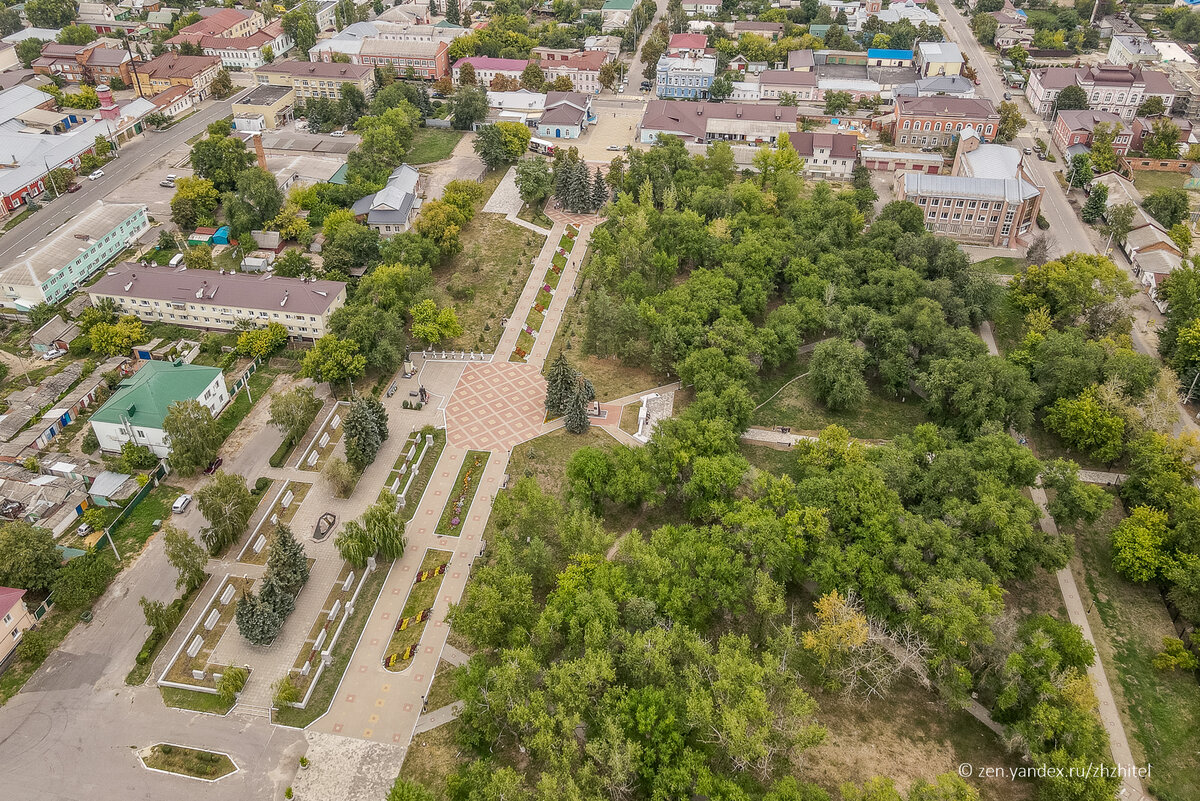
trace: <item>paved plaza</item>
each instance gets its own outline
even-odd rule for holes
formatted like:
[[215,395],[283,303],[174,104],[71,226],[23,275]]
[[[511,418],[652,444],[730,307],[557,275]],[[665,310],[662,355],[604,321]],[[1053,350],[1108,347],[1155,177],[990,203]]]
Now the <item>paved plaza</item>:
[[447,433],[451,446],[464,449],[509,451],[513,446],[538,434],[545,417],[544,403],[546,384],[538,368],[532,365],[500,362],[470,364],[465,368],[446,410]]

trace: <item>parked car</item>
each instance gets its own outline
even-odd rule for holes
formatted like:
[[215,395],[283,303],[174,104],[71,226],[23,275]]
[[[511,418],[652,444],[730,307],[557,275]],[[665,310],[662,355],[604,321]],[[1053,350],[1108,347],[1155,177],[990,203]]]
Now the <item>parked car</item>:
[[1010,92],[1005,92],[1004,95],[1004,100],[1006,101],[1010,101],[1012,100],[1012,96]]
[[626,85],[625,84],[621,84],[618,89],[618,93],[624,93],[626,89]]
[[611,151],[619,151],[623,149],[623,148],[617,145],[611,145],[606,148],[606,150]]
[[65,349],[53,348],[42,355],[43,360],[50,361],[59,357],[66,353]]
[[96,180],[104,176],[105,173],[101,169],[97,169],[88,176],[89,180]]
[[1032,155],[1032,151],[1033,152],[1031,147],[1025,147],[1022,152],[1026,155]]
[[72,193],[80,191],[83,185],[76,183],[71,183],[67,188],[67,193]]
[[336,130],[328,134],[332,137],[340,138],[345,136],[345,130]]
[[219,457],[214,459],[203,472],[207,475],[212,475],[220,468],[223,463],[223,458]]
[[92,529],[91,525],[85,522],[79,525],[76,530],[76,535],[82,537],[87,535],[87,534],[91,533]]
[[167,178],[159,182],[159,186],[171,188],[175,187],[175,183],[174,179]]
[[1037,155],[1038,159],[1043,161],[1047,159],[1047,155],[1044,151],[1038,150]]
[[975,78],[974,81],[974,85],[976,85],[976,86],[980,85],[980,80],[977,78]]
[[184,512],[192,500],[192,496],[189,494],[183,494],[176,499],[172,505],[172,513],[177,514]]

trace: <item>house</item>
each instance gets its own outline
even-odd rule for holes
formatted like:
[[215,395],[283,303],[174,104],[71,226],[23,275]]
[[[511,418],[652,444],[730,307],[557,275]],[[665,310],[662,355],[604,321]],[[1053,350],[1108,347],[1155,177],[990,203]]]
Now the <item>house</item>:
[[600,82],[600,72],[603,65],[612,59],[607,52],[602,50],[588,51],[584,50],[560,55],[555,54],[541,59],[539,63],[547,81],[552,81],[560,77],[565,77],[571,80],[574,91],[595,95],[600,93],[602,86]]
[[923,146],[947,146],[965,127],[972,127],[984,142],[991,141],[995,136],[1001,119],[992,101],[985,99],[955,97],[936,95],[924,97],[900,97],[896,99],[892,125],[894,140],[898,145]]
[[905,96],[914,97],[921,97],[937,95],[943,95],[964,98],[975,98],[975,85],[963,76],[955,76],[935,76],[918,78],[913,83],[897,86],[892,92],[895,97]]
[[407,3],[402,5],[398,4],[386,9],[376,18],[388,22],[402,23],[409,25],[426,25],[432,22],[429,4]]
[[761,99],[778,101],[783,99],[785,95],[791,95],[799,102],[813,102],[817,100],[818,92],[818,78],[815,72],[780,70],[768,70],[760,73],[758,86]]
[[147,267],[127,262],[119,265],[87,289],[94,305],[110,297],[122,314],[132,314],[147,322],[161,322],[205,330],[234,330],[240,323],[251,322],[261,325],[276,321],[285,326],[291,338],[300,341],[317,339],[327,333],[329,316],[346,302],[346,284],[342,282],[269,276],[260,277],[243,274]]
[[[1183,118],[1171,118],[1164,115],[1154,117],[1142,116],[1135,117],[1131,129],[1131,137],[1129,150],[1142,151],[1145,138],[1153,129],[1154,124],[1158,121],[1164,119],[1177,127],[1180,133],[1177,141],[1186,143],[1190,139],[1193,128],[1191,121]],[[1123,156],[1127,151],[1122,151]]]
[[687,16],[714,16],[718,14],[721,8],[721,2],[718,0],[684,0],[682,4],[682,9]]
[[469,64],[475,72],[476,82],[485,87],[490,87],[495,78],[502,75],[515,80],[519,81],[524,70],[532,61],[521,59],[497,58],[485,56],[473,56],[459,59],[452,67],[452,77],[455,84],[461,84],[461,72],[463,67]]
[[290,87],[294,89],[296,98],[322,97],[340,100],[342,87],[348,84],[356,86],[367,98],[373,94],[374,86],[373,67],[360,64],[349,64],[317,61],[311,62],[283,61],[261,66],[254,71],[255,81],[260,86]]
[[624,28],[628,25],[636,0],[605,0],[601,9],[602,33],[607,33]]
[[940,75],[960,75],[963,64],[963,58],[957,45],[949,42],[919,42],[917,48],[917,54],[916,63],[920,71],[921,76]]
[[195,97],[186,86],[178,85],[157,94],[150,98],[150,102],[155,106],[155,111],[164,114],[172,119],[189,111],[196,103]]
[[700,57],[663,55],[658,59],[656,73],[656,95],[660,98],[685,99],[698,100],[707,99],[709,88],[717,72],[717,58],[713,56],[704,56]]
[[110,82],[114,79],[120,79],[125,86],[133,85],[130,70],[131,58],[127,50],[103,47],[95,43],[81,46],[60,44],[52,42],[44,45],[40,56],[32,62],[31,66],[35,73],[60,77],[69,82],[94,84]]
[[113,204],[97,201],[17,259],[13,264],[0,272],[0,306],[25,311],[42,302],[55,303],[66,297],[149,229],[146,206],[135,204]]
[[1076,144],[1090,147],[1095,126],[1102,124],[1113,126],[1118,133],[1113,141],[1113,151],[1120,155],[1128,154],[1133,137],[1133,133],[1127,123],[1118,115],[1103,111],[1079,110],[1058,111],[1052,134],[1052,139],[1062,153]]
[[806,176],[827,179],[849,180],[858,158],[858,137],[850,134],[819,132],[800,132],[790,134],[790,141],[797,154],[805,159],[804,172]]
[[1127,65],[1148,62],[1154,62],[1159,60],[1159,55],[1152,42],[1143,35],[1139,36],[1118,35],[1112,37],[1108,53],[1108,62],[1115,65]]
[[1113,15],[1106,15],[1097,24],[1101,39],[1108,39],[1116,35],[1123,35],[1144,36],[1145,32],[1140,25],[1133,21],[1128,13],[1122,12]]
[[185,56],[173,51],[162,54],[148,62],[136,64],[134,70],[139,91],[142,96],[154,96],[175,86],[185,86],[201,101],[209,95],[212,82],[222,67],[219,58],[211,55]]
[[684,56],[699,57],[705,55],[708,49],[708,36],[700,33],[677,33],[671,35],[669,39],[666,54],[672,56]]
[[794,71],[803,71],[810,72],[815,71],[815,55],[813,50],[807,49],[803,50],[789,51],[788,56],[787,69]]
[[913,67],[914,54],[912,50],[871,48],[867,52],[867,66]]
[[619,57],[621,49],[621,37],[615,36],[589,36],[584,39],[583,45],[585,50],[600,50],[608,53],[611,59],[615,60]]
[[1015,248],[1022,246],[1035,225],[1040,208],[1042,190],[1025,169],[1021,153],[1015,148],[985,143],[973,128],[966,128],[962,132],[951,175],[933,175],[926,172],[900,172],[895,177],[895,196],[897,200],[915,202],[925,214],[926,228],[932,232],[944,234],[960,242]]
[[424,192],[425,178],[418,170],[407,164],[401,164],[390,176],[384,188],[378,192],[361,198],[353,204],[352,209],[355,215],[370,227],[384,235],[391,235],[407,231],[416,217],[421,205],[421,196]]
[[545,109],[547,95],[524,89],[520,89],[507,92],[487,91],[489,112],[482,124],[492,124],[503,121],[518,122],[533,128]]
[[204,7],[197,10],[202,19],[179,30],[181,34],[195,34],[226,38],[237,38],[249,36],[264,27],[265,19],[260,12],[236,8]]
[[727,103],[707,103],[684,101],[651,100],[647,104],[643,117],[638,127],[639,141],[644,144],[652,144],[660,135],[675,135],[689,142],[706,143],[710,141],[723,141],[760,144],[774,144],[781,133],[795,133],[797,125],[797,109],[792,107]]
[[167,40],[167,44],[177,46],[187,43],[200,47],[205,55],[218,57],[226,68],[238,70],[255,69],[284,55],[295,46],[294,40],[283,30],[282,21],[278,19],[248,35],[236,37],[183,32]]
[[146,25],[152,30],[169,30],[173,25],[176,17],[176,13],[169,9],[164,9],[150,12],[147,16]]
[[240,131],[275,130],[286,125],[292,120],[296,97],[295,91],[292,87],[261,84],[255,86],[249,93],[232,105],[234,128]]
[[0,586],[0,665],[4,665],[17,648],[24,633],[35,626],[35,621],[23,600],[27,590]]
[[1026,89],[1026,97],[1032,107],[1046,119],[1051,119],[1058,94],[1068,86],[1075,85],[1083,89],[1088,98],[1090,108],[1113,113],[1128,121],[1134,117],[1139,106],[1150,97],[1160,97],[1168,109],[1174,103],[1177,93],[1166,74],[1157,70],[1145,69],[1141,64],[1123,65],[1102,64],[1085,67],[1050,67],[1031,71]]
[[130,442],[147,447],[157,456],[164,459],[170,452],[169,439],[162,426],[172,404],[194,400],[208,408],[215,418],[231,400],[222,371],[218,368],[163,361],[147,361],[130,377],[121,382],[107,401],[92,414],[89,422],[103,452],[119,453],[124,443]]
[[591,109],[591,96],[578,92],[547,92],[544,110],[537,124],[537,136],[569,139],[578,138],[587,127],[590,120],[594,119]]
[[[391,65],[402,76],[412,73],[413,77],[429,80],[437,80],[450,74],[449,57],[449,42],[442,40],[416,40],[381,38],[369,38],[362,41],[357,55],[351,57],[352,63],[372,66]],[[331,60],[331,54],[323,51],[321,60]]]
[[66,350],[74,339],[82,333],[76,323],[63,320],[61,316],[57,314],[31,335],[30,342],[32,350],[36,353],[44,353],[55,348]]

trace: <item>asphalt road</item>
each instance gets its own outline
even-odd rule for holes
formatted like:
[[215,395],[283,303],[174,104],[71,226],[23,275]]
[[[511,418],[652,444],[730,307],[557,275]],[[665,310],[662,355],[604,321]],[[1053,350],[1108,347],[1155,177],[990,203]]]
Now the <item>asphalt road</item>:
[[[202,133],[208,124],[231,113],[232,102],[243,94],[239,92],[231,98],[213,103],[180,123],[165,131],[149,131],[123,146],[116,158],[104,167],[105,176],[94,181],[81,177],[81,190],[49,201],[43,208],[0,237],[0,266],[8,266],[27,250],[96,201],[105,199],[115,186],[153,166],[170,152],[198,133]],[[39,198],[39,202],[53,197],[52,190]]]

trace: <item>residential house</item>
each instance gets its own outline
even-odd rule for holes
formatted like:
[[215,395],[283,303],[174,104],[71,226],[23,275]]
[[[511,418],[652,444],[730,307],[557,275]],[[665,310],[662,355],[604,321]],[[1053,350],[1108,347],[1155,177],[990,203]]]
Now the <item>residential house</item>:
[[164,114],[173,119],[191,110],[196,103],[196,99],[187,86],[176,85],[151,97],[150,102],[154,104],[156,112]]
[[1177,141],[1185,143],[1190,140],[1193,129],[1192,121],[1182,118],[1171,118],[1165,115],[1152,117],[1144,116],[1135,116],[1131,129],[1131,137],[1129,150],[1139,151],[1144,150],[1144,139],[1153,129],[1154,124],[1160,120],[1165,119],[1175,126],[1180,131]]
[[197,10],[202,19],[179,30],[181,34],[196,34],[227,38],[239,38],[251,35],[265,26],[265,20],[261,12],[238,8],[204,7]]
[[788,56],[787,69],[794,71],[800,71],[811,72],[815,71],[815,54],[813,50],[807,49],[801,50],[789,51]]
[[495,78],[502,75],[515,80],[519,81],[523,72],[531,62],[525,59],[496,58],[487,56],[473,56],[460,59],[453,64],[452,71],[453,82],[457,85],[461,83],[461,69],[469,63],[475,72],[476,82],[485,87],[490,87]]
[[562,138],[570,139],[579,137],[586,130],[590,120],[594,119],[591,108],[591,96],[580,92],[547,92],[546,96],[544,110],[537,124],[537,135],[541,137]]
[[585,38],[583,45],[585,50],[601,50],[607,52],[611,59],[615,60],[619,57],[621,49],[621,37],[617,36],[590,36]]
[[182,271],[123,262],[87,289],[94,305],[107,296],[113,300],[122,314],[133,314],[148,322],[160,322],[205,330],[230,331],[249,321],[262,326],[274,321],[284,325],[294,340],[315,340],[327,333],[329,316],[345,303],[346,285],[342,282],[268,276],[264,278],[236,273],[221,274],[210,271]]
[[357,218],[363,221],[371,228],[386,236],[402,233],[408,230],[419,211],[426,181],[424,176],[415,168],[407,164],[401,164],[390,176],[384,188],[378,192],[361,198],[353,204],[352,209]]
[[1156,96],[1161,98],[1168,109],[1172,106],[1177,93],[1166,74],[1157,70],[1145,69],[1140,64],[1126,65],[1101,64],[1094,66],[1068,67],[1052,67],[1031,71],[1026,89],[1026,97],[1032,107],[1046,119],[1050,119],[1059,93],[1068,86],[1074,85],[1082,88],[1087,96],[1090,108],[1115,113],[1127,121],[1132,120],[1138,108],[1146,99]]
[[822,132],[799,132],[790,134],[790,141],[797,153],[805,159],[804,172],[806,176],[826,179],[849,180],[858,158],[858,137],[850,134]]
[[55,303],[66,297],[136,240],[149,228],[146,206],[135,204],[113,204],[97,201],[18,258],[0,273],[0,306],[25,311],[40,303]]
[[758,85],[760,99],[780,101],[786,95],[790,95],[800,102],[816,102],[818,95],[818,81],[816,72],[780,70],[767,70],[760,74]]
[[605,0],[604,4],[601,9],[601,28],[603,34],[623,30],[630,22],[632,10],[637,0]]
[[1129,14],[1125,12],[1121,12],[1114,15],[1106,15],[1098,22],[1097,26],[1102,40],[1108,39],[1116,35],[1132,35],[1137,36],[1144,35],[1145,32],[1140,25],[1133,21]]
[[107,401],[91,415],[89,422],[103,452],[118,453],[127,441],[149,448],[157,457],[169,456],[170,444],[163,424],[171,406],[176,403],[194,400],[208,408],[215,418],[231,401],[223,373],[219,368],[165,361],[147,361],[130,377],[121,382]]
[[897,145],[946,147],[964,128],[972,127],[984,142],[994,140],[999,124],[1000,116],[993,103],[989,99],[955,97],[935,95],[923,97],[900,97],[896,99],[893,121],[893,135]]
[[489,112],[482,124],[492,124],[503,121],[520,123],[533,128],[545,109],[546,101],[546,94],[523,89],[505,92],[487,91]]
[[311,62],[283,61],[262,66],[254,71],[255,80],[258,85],[280,86],[294,88],[297,99],[316,97],[340,99],[342,86],[349,84],[356,86],[366,97],[370,97],[374,90],[373,68],[366,65],[315,61]]
[[708,49],[708,36],[701,33],[675,33],[670,36],[666,53],[670,56],[682,56],[699,57],[711,53]]
[[612,59],[606,51],[600,50],[586,51],[573,51],[568,54],[551,54],[541,59],[539,63],[547,81],[552,81],[560,77],[565,77],[571,80],[574,91],[595,95],[601,92],[600,74],[602,66]]
[[197,100],[204,100],[210,93],[211,85],[221,68],[221,60],[217,57],[208,55],[192,56],[184,56],[174,51],[163,54],[145,63],[136,64],[135,70],[139,93],[143,96],[152,96],[176,86],[186,86],[195,96]]
[[56,348],[66,350],[74,339],[80,335],[81,331],[76,323],[63,320],[61,316],[57,314],[31,335],[30,342],[31,347],[35,354],[41,354]]
[[43,47],[41,56],[30,63],[35,73],[60,77],[69,82],[94,84],[109,83],[114,79],[119,79],[126,87],[133,84],[130,69],[131,59],[127,50],[103,47],[95,43],[81,46],[60,44],[52,42]]
[[916,62],[922,76],[939,75],[960,75],[964,61],[959,48],[956,44],[948,42],[920,42],[917,47]]
[[704,56],[700,57],[663,55],[658,59],[656,74],[656,95],[661,98],[700,100],[707,99],[709,90],[717,72],[717,58],[713,56]]
[[26,593],[24,589],[0,587],[0,665],[4,665],[15,652],[25,632],[35,627],[36,622],[26,606],[23,599]]
[[1094,130],[1097,125],[1103,124],[1115,127],[1117,134],[1113,141],[1113,151],[1120,155],[1125,155],[1129,151],[1133,136],[1130,126],[1119,116],[1109,112],[1085,110],[1067,110],[1058,112],[1052,134],[1052,139],[1061,152],[1065,153],[1071,147],[1078,145],[1090,147]]
[[233,37],[183,32],[167,40],[167,44],[175,46],[188,42],[200,47],[205,55],[218,57],[224,67],[237,70],[254,69],[283,56],[295,46],[294,40],[283,30],[282,21],[278,19],[246,36]]
[[1040,208],[1042,191],[1025,169],[1021,153],[1015,148],[984,143],[973,128],[963,129],[951,175],[932,175],[925,172],[898,172],[895,181],[896,200],[914,202],[924,211],[927,230],[951,237],[958,242],[1017,248],[1026,244],[1029,233],[1034,229]]
[[639,141],[644,144],[651,144],[661,135],[674,135],[691,142],[704,143],[712,141],[773,145],[781,133],[795,133],[797,126],[797,109],[792,107],[727,103],[709,103],[682,101],[651,100],[647,104],[643,117],[638,127]]

